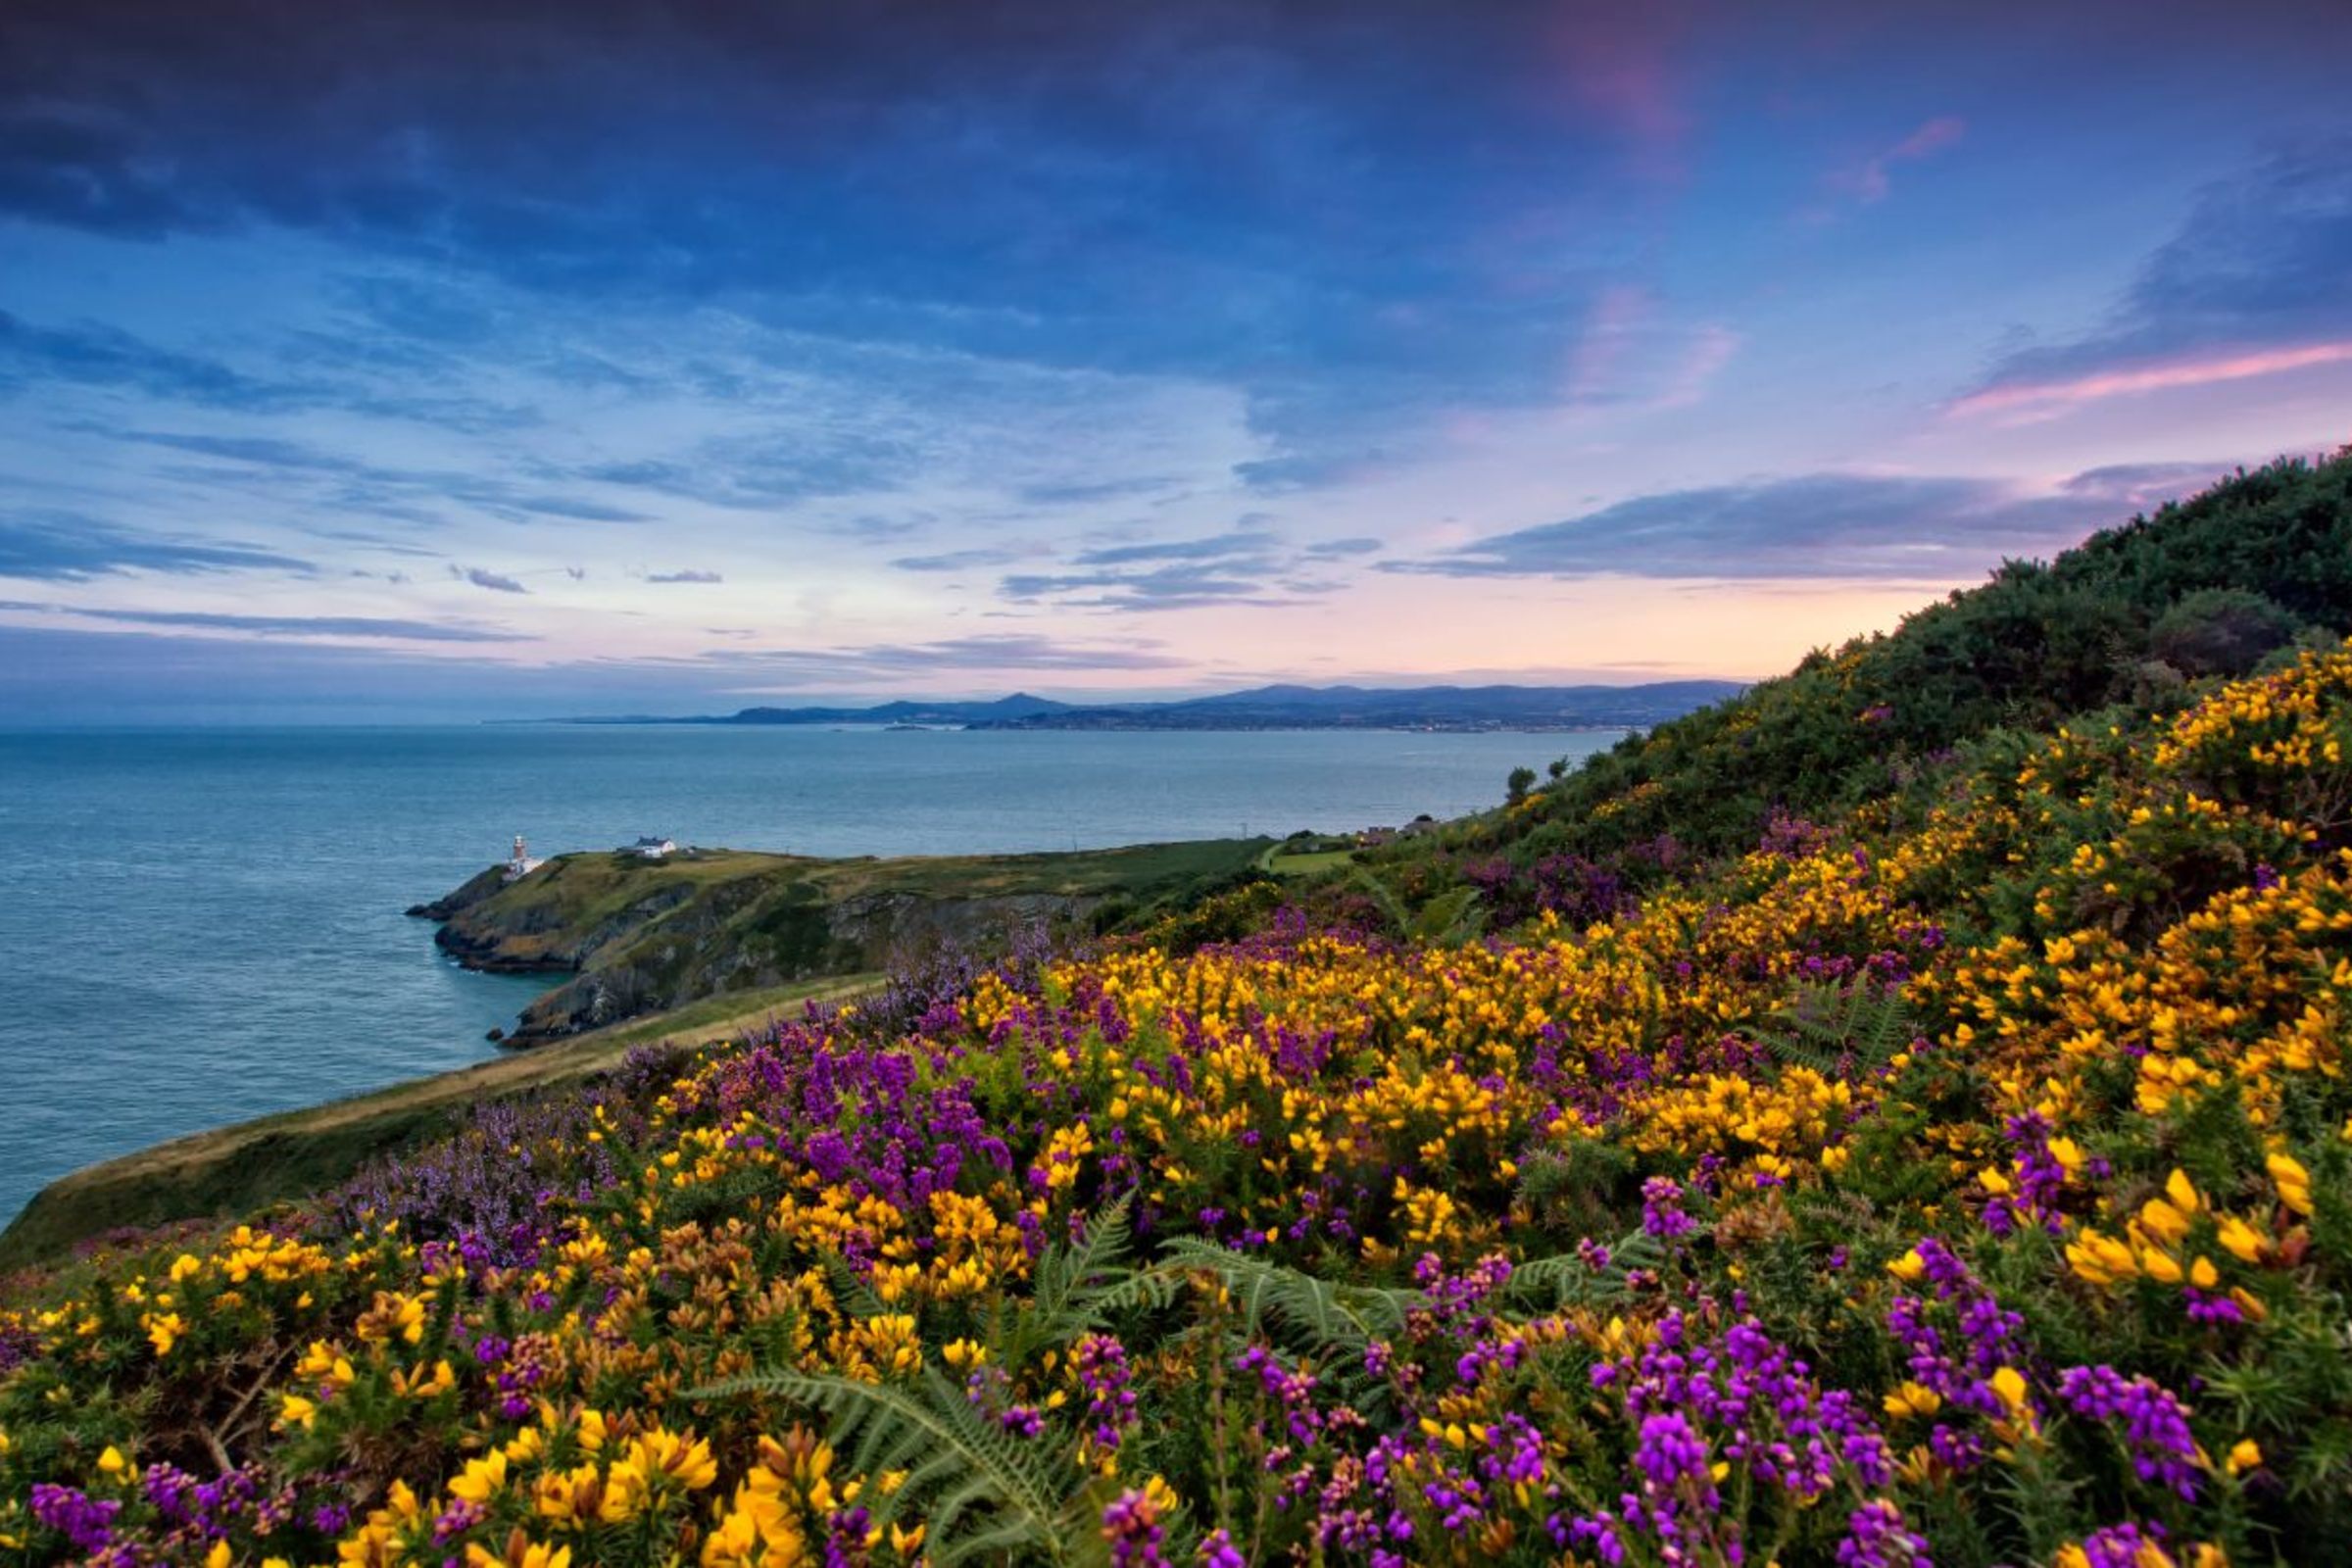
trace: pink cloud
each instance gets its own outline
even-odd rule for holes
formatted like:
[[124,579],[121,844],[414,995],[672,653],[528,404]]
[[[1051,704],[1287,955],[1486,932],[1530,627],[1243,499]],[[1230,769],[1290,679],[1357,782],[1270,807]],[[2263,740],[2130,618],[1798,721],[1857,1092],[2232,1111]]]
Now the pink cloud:
[[1688,407],[1700,401],[1724,368],[1729,365],[1744,341],[1740,333],[1713,323],[1697,330],[1690,338],[1684,363],[1656,400],[1656,406],[1666,408]]
[[2111,398],[2250,378],[2352,361],[2352,339],[2298,346],[2239,351],[2099,371],[2069,379],[1997,385],[1966,396],[1949,405],[1949,414],[1967,416],[2008,412],[2027,417],[2049,417],[2077,406]]
[[1562,80],[1577,105],[1617,131],[1627,141],[1635,171],[1647,178],[1678,181],[1684,173],[1684,148],[1692,124],[1686,105],[1676,48],[1688,24],[1678,4],[1609,12],[1575,12],[1554,32],[1554,48]]
[[1589,312],[1570,362],[1566,392],[1570,402],[1583,404],[1603,399],[1615,385],[1634,339],[1655,313],[1655,303],[1649,291],[1641,285],[1619,284],[1602,289]]
[[1891,169],[1898,164],[1918,161],[1957,144],[1966,133],[1966,122],[1958,117],[1945,116],[1928,120],[1902,140],[1854,167],[1834,172],[1826,181],[1831,188],[1867,206],[1885,200],[1891,192]]
[[1571,408],[1619,408],[1644,411],[1687,407],[1698,402],[1743,342],[1740,333],[1719,324],[1684,325],[1661,320],[1659,305],[1651,291],[1638,284],[1617,284],[1602,290],[1590,308],[1568,364],[1563,394]]

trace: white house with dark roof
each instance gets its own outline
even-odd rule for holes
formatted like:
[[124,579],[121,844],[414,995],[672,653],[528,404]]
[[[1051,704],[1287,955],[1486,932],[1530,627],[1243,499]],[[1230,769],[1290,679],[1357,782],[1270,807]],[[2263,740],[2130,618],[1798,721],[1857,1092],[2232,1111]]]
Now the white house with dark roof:
[[631,845],[621,847],[623,853],[632,853],[648,859],[661,859],[675,852],[676,848],[674,841],[666,837],[657,836],[641,836]]

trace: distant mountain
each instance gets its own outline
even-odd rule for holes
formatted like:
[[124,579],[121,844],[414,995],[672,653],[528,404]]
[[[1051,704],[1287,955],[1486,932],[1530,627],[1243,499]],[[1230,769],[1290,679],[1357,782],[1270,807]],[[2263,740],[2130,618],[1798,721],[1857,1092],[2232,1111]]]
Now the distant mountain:
[[1441,686],[1410,688],[1315,687],[1286,684],[1174,702],[1090,705],[1065,704],[1019,693],[992,702],[897,701],[868,708],[749,708],[732,714],[671,720],[626,719],[589,720],[617,723],[662,722],[759,725],[835,724],[939,726],[1008,730],[1481,729],[1643,728],[1732,697],[1745,689],[1737,681],[1693,680],[1628,686]]
[[973,726],[1044,715],[1066,710],[1070,706],[1020,692],[992,702],[949,702],[903,700],[867,708],[748,708],[730,715],[694,719],[687,722],[741,724],[893,724]]

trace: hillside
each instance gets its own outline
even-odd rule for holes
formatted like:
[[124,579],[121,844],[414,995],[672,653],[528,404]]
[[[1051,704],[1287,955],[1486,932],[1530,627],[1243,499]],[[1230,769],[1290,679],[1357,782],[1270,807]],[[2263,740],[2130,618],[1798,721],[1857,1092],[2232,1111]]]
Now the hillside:
[[488,970],[568,976],[527,1006],[509,1044],[528,1046],[708,999],[831,976],[920,967],[944,954],[994,953],[1024,937],[1093,928],[1094,922],[1200,893],[1248,873],[1268,848],[1268,840],[1136,846],[1117,850],[1004,856],[830,859],[724,850],[690,850],[654,861],[626,853],[587,853],[555,858],[513,884],[492,867],[442,899],[409,911],[441,922],[435,943],[462,964]]
[[13,1282],[0,1308],[0,1539],[28,1559],[495,1565],[1400,1563],[2172,1568],[2318,1560],[2352,1530],[2352,644],[2339,640],[2347,463],[2266,470],[1929,612],[1474,821],[1372,858],[1379,897],[1345,870],[1219,894],[1134,937],[910,978],[857,1003],[475,1111],[455,1134],[247,1226],[114,1248]]
[[2150,712],[2179,707],[2195,678],[2240,673],[2290,643],[2329,646],[2352,630],[2352,450],[2320,465],[2286,459],[2098,534],[2048,564],[2010,562],[1987,582],[1907,615],[1895,630],[1810,655],[1794,671],[1641,734],[1536,788],[1513,809],[1476,819],[1441,839],[1400,846],[1387,856],[1399,888],[1422,895],[1470,875],[1505,921],[1548,906],[1570,919],[1598,912],[1687,861],[1748,848],[1778,819],[1802,820],[1886,800],[1938,774],[1959,747],[1999,730],[2042,732],[2071,717],[2123,703]]

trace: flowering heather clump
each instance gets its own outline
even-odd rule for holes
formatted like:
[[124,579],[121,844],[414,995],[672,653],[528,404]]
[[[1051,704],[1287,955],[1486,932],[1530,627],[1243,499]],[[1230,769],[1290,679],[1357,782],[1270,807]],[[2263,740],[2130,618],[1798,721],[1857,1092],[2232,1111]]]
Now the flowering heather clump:
[[649,1056],[579,1094],[495,1107],[303,1211],[64,1266],[0,1304],[0,1562],[749,1566],[938,1562],[1783,1564],[2191,1568],[2299,1559],[2352,1532],[2352,1409],[2339,1339],[2352,1297],[2352,1088],[2343,1076],[2352,957],[2352,651],[2220,690],[2172,719],[1989,747],[1916,799],[1840,822],[1777,821],[1753,854],[1674,872],[1574,925],[1549,905],[1469,946],[1398,944],[1287,918],[1185,953],[1142,941],[963,973],[688,1055]]

